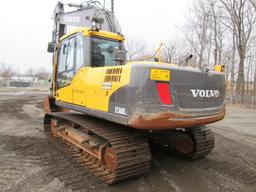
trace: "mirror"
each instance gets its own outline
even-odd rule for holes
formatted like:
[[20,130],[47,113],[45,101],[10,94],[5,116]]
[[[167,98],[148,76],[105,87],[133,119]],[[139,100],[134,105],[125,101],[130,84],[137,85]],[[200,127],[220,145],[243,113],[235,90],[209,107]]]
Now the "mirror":
[[126,51],[122,49],[115,49],[113,53],[113,60],[119,62],[125,62],[126,60]]
[[54,44],[55,46],[54,42],[50,42],[49,41],[47,50],[49,53],[53,53],[54,51],[54,46],[55,48]]
[[113,60],[117,62],[115,63],[118,65],[124,65],[126,61],[126,50],[122,49],[115,49],[113,52]]

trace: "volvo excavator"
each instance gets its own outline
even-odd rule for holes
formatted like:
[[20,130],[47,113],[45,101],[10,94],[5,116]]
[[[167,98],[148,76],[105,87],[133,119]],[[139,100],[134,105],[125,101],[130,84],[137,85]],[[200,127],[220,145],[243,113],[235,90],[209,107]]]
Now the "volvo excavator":
[[[117,183],[144,174],[150,170],[151,157],[150,146],[155,145],[163,147],[178,154],[185,159],[197,159],[202,158],[209,154],[214,147],[214,136],[212,132],[206,125],[222,120],[225,115],[225,76],[222,70],[207,70],[189,66],[178,66],[173,64],[163,63],[158,60],[152,61],[137,61],[127,62],[123,35],[113,10],[108,10],[97,1],[92,0],[81,4],[64,4],[59,2],[54,9],[52,41],[48,45],[48,52],[52,53],[53,74],[49,94],[45,100],[44,130],[47,138],[56,144],[61,146],[84,167],[107,184]],[[67,33],[67,28],[71,26],[76,27],[73,31]],[[73,11],[65,11],[67,7]]]

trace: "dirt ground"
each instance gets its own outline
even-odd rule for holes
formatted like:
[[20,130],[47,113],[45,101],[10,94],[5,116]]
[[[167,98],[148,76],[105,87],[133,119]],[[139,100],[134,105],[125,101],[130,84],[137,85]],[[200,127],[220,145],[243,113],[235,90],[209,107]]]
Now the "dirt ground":
[[118,192],[122,191],[127,192],[145,192],[181,192],[185,191],[196,192],[203,191],[256,192],[256,110],[232,107],[228,106],[226,119],[210,126],[215,134],[216,140],[216,147],[208,157],[201,160],[191,162],[182,160],[154,149],[152,149],[153,158],[151,171],[143,176],[118,184],[111,186],[102,183],[71,159],[46,142],[43,132],[42,121],[43,116],[42,103],[46,90],[18,89],[0,89],[0,192],[26,192],[31,191],[48,192],[89,191]]

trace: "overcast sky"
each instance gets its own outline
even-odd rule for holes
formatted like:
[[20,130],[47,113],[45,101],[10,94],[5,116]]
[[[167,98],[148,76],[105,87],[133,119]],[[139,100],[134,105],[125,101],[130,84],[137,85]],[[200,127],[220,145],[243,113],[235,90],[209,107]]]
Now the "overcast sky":
[[[51,16],[57,1],[53,0],[45,0],[41,1],[31,0],[7,0],[2,0],[0,7],[0,62],[4,62],[13,65],[15,69],[23,72],[30,68],[37,68],[44,67],[50,70],[51,68],[51,54],[47,53],[47,43],[51,40],[52,22]],[[176,37],[180,33],[180,29],[185,20],[185,14],[188,10],[191,0],[179,0],[175,1],[165,0],[159,0],[155,1],[151,0],[115,0],[115,14],[122,28],[122,31],[126,38],[145,41],[148,47],[156,48],[163,41],[167,41]],[[74,2],[79,3],[83,1],[79,0],[64,0],[61,2]]]

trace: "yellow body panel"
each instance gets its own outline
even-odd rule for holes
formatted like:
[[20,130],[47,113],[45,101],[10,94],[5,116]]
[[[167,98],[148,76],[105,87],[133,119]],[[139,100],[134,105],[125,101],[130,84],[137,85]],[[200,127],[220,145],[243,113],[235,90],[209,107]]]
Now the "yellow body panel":
[[[130,83],[131,67],[126,65],[125,66],[109,67],[105,67],[103,68],[104,72],[103,71],[104,76],[103,77],[103,81],[101,87],[102,100],[101,105],[101,110],[104,111],[108,111],[109,103],[110,98],[112,94],[120,88]],[[112,74],[110,73],[113,72]],[[110,86],[105,86],[108,85]],[[111,84],[111,89],[110,87]]]
[[57,90],[56,95],[56,100],[65,102],[72,103],[73,101],[73,87],[72,82],[71,84]]
[[86,107],[90,109],[98,110],[108,112],[109,105],[109,101],[112,94],[118,89],[128,84],[129,84],[130,80],[131,66],[125,65],[126,66],[106,67],[94,67],[96,68],[88,67],[84,67],[79,70],[75,75],[72,80],[71,84],[58,90],[57,91],[57,100],[66,102]]

